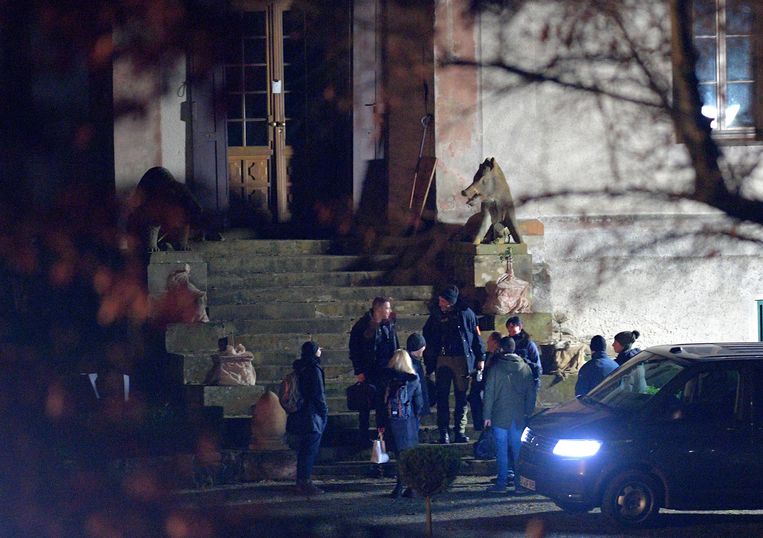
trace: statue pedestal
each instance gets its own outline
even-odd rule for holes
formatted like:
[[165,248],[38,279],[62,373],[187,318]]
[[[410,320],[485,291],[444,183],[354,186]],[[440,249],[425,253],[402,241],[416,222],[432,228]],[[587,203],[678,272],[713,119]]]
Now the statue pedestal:
[[242,454],[243,478],[244,481],[261,481],[265,480],[288,481],[294,481],[296,478],[296,468],[297,462],[296,453],[290,450],[284,450],[280,451],[271,451],[257,452],[249,451]]
[[244,480],[252,481],[271,480],[294,480],[296,476],[296,454],[288,448],[285,442],[286,415],[275,393],[267,390],[252,407],[251,440],[249,451],[242,455]]

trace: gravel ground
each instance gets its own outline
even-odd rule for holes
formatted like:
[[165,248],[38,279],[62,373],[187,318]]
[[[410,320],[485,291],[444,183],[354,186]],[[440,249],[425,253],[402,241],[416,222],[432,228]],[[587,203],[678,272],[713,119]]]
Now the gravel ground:
[[[423,536],[425,521],[425,504],[423,499],[391,499],[386,496],[395,483],[390,479],[364,479],[360,480],[325,480],[317,484],[327,491],[325,495],[309,499],[293,495],[290,485],[274,482],[218,488],[212,490],[179,492],[177,496],[185,513],[212,526],[214,536],[318,536],[356,537],[375,536]],[[551,536],[555,537],[604,536],[654,536],[677,537],[716,536],[763,536],[763,511],[737,511],[690,513],[665,512],[656,528],[626,532],[610,527],[597,510],[587,514],[569,514],[562,511],[546,498],[539,496],[516,497],[486,493],[485,488],[490,485],[489,479],[482,477],[460,477],[447,492],[432,498],[434,536],[462,537],[483,536]]]

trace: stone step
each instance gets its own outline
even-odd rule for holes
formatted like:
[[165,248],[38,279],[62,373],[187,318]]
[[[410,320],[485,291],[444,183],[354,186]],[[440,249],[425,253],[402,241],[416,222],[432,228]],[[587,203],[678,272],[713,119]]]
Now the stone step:
[[242,256],[219,258],[212,258],[208,260],[208,273],[210,277],[221,274],[236,274],[246,276],[255,273],[263,273],[270,274],[277,273],[310,272],[317,273],[341,271],[356,271],[377,270],[381,268],[391,267],[396,259],[395,255],[374,255],[370,256],[360,255],[312,255],[290,256],[256,256]]
[[225,304],[243,304],[271,302],[275,303],[286,302],[316,302],[359,301],[365,302],[365,307],[369,309],[372,298],[380,296],[393,298],[393,308],[396,308],[397,302],[405,300],[420,300],[429,301],[432,297],[432,286],[378,286],[356,287],[339,287],[327,285],[319,286],[303,286],[235,289],[215,289],[208,297],[210,305]]
[[[263,320],[267,319],[280,320],[286,320],[298,318],[337,318],[358,317],[369,308],[370,300],[361,301],[325,302],[264,302],[253,304],[222,304],[209,306],[209,315],[212,320]],[[394,309],[399,315],[412,316],[425,316],[429,314],[429,302],[424,300],[403,300],[394,302]]]
[[[313,469],[313,476],[325,479],[332,477],[363,477],[372,476],[375,471],[375,465],[369,462],[351,461],[345,461],[326,464],[317,464]],[[459,470],[459,475],[466,476],[495,476],[496,473],[495,460],[478,460],[466,457],[461,459],[461,466]],[[382,466],[384,477],[395,478],[397,466],[394,460]]]
[[273,256],[333,254],[351,253],[355,251],[349,243],[332,240],[274,240],[252,239],[234,239],[229,241],[226,236],[226,241],[218,242],[207,241],[193,244],[193,250],[208,258],[227,257],[242,257],[254,255],[269,255]]
[[[280,333],[300,333],[308,335],[327,334],[346,334],[347,339],[352,326],[359,316],[355,315],[342,318],[326,318],[279,320],[236,320],[235,325],[243,339],[245,335],[255,335],[260,336],[265,334]],[[417,316],[397,316],[397,331],[400,333],[408,331],[420,331],[427,319],[427,315]],[[321,341],[315,338],[322,345]]]
[[382,270],[364,270],[360,271],[298,272],[288,272],[253,274],[211,274],[208,278],[208,287],[211,296],[219,289],[245,289],[301,286],[324,286],[329,287],[346,286],[350,287],[359,286],[374,286],[382,283],[387,272]]

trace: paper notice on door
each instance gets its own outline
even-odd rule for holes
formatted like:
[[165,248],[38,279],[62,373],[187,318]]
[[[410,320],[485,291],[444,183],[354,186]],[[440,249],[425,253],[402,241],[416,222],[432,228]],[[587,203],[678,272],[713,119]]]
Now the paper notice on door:
[[283,93],[282,92],[282,81],[280,80],[272,80],[272,93],[277,94]]

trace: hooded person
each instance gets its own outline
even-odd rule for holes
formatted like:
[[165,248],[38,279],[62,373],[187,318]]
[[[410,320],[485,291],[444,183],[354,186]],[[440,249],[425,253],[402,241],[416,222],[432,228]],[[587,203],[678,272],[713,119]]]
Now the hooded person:
[[[420,417],[424,409],[424,404],[420,380],[413,366],[411,358],[408,352],[402,349],[397,349],[381,375],[381,391],[382,397],[378,400],[376,412],[379,423],[378,429],[381,433],[388,432],[388,449],[394,451],[398,460],[402,452],[418,445]],[[401,495],[412,496],[412,491],[403,492],[400,476],[398,471],[396,486],[389,496],[395,498]]]
[[[521,435],[535,407],[535,384],[531,368],[524,359],[515,353],[515,341],[507,336],[500,340],[500,352],[494,355],[487,373],[483,404],[484,426],[492,428],[496,444],[496,453],[497,475],[496,484],[487,490],[492,493],[505,493],[511,464],[512,469],[516,468],[521,444]],[[514,471],[515,494],[523,494],[518,482],[518,476]]]
[[586,394],[603,380],[619,366],[612,358],[607,355],[606,348],[606,342],[603,336],[597,335],[590,340],[590,346],[592,354],[591,359],[582,366],[578,373],[578,379],[575,388],[575,395],[578,396]]
[[617,355],[614,360],[621,366],[631,358],[638,354],[641,351],[640,348],[633,347],[635,342],[640,337],[640,332],[636,330],[631,331],[623,331],[616,334],[613,343],[613,348]]
[[448,428],[450,419],[449,398],[452,384],[455,396],[454,419],[455,443],[465,443],[469,440],[465,433],[467,421],[467,393],[469,373],[474,370],[476,364],[484,360],[484,346],[474,312],[460,300],[458,287],[450,285],[439,292],[437,306],[430,315],[422,331],[427,344],[424,354],[425,364],[428,375],[435,374],[436,382],[437,416],[440,444],[450,444]]
[[328,411],[325,395],[325,376],[320,364],[321,349],[317,342],[307,341],[301,346],[301,358],[293,362],[293,368],[298,377],[299,390],[302,398],[302,402],[298,410],[288,415],[286,427],[291,447],[297,451],[297,472],[296,493],[308,496],[318,495],[324,492],[312,483],[311,476],[314,463],[319,451],[320,442],[327,423]]
[[428,380],[426,377],[423,362],[423,356],[426,346],[426,341],[420,333],[413,332],[408,338],[406,342],[406,349],[410,356],[413,367],[417,374],[421,385],[423,404],[424,407],[421,413],[421,417],[430,413],[430,405]]

